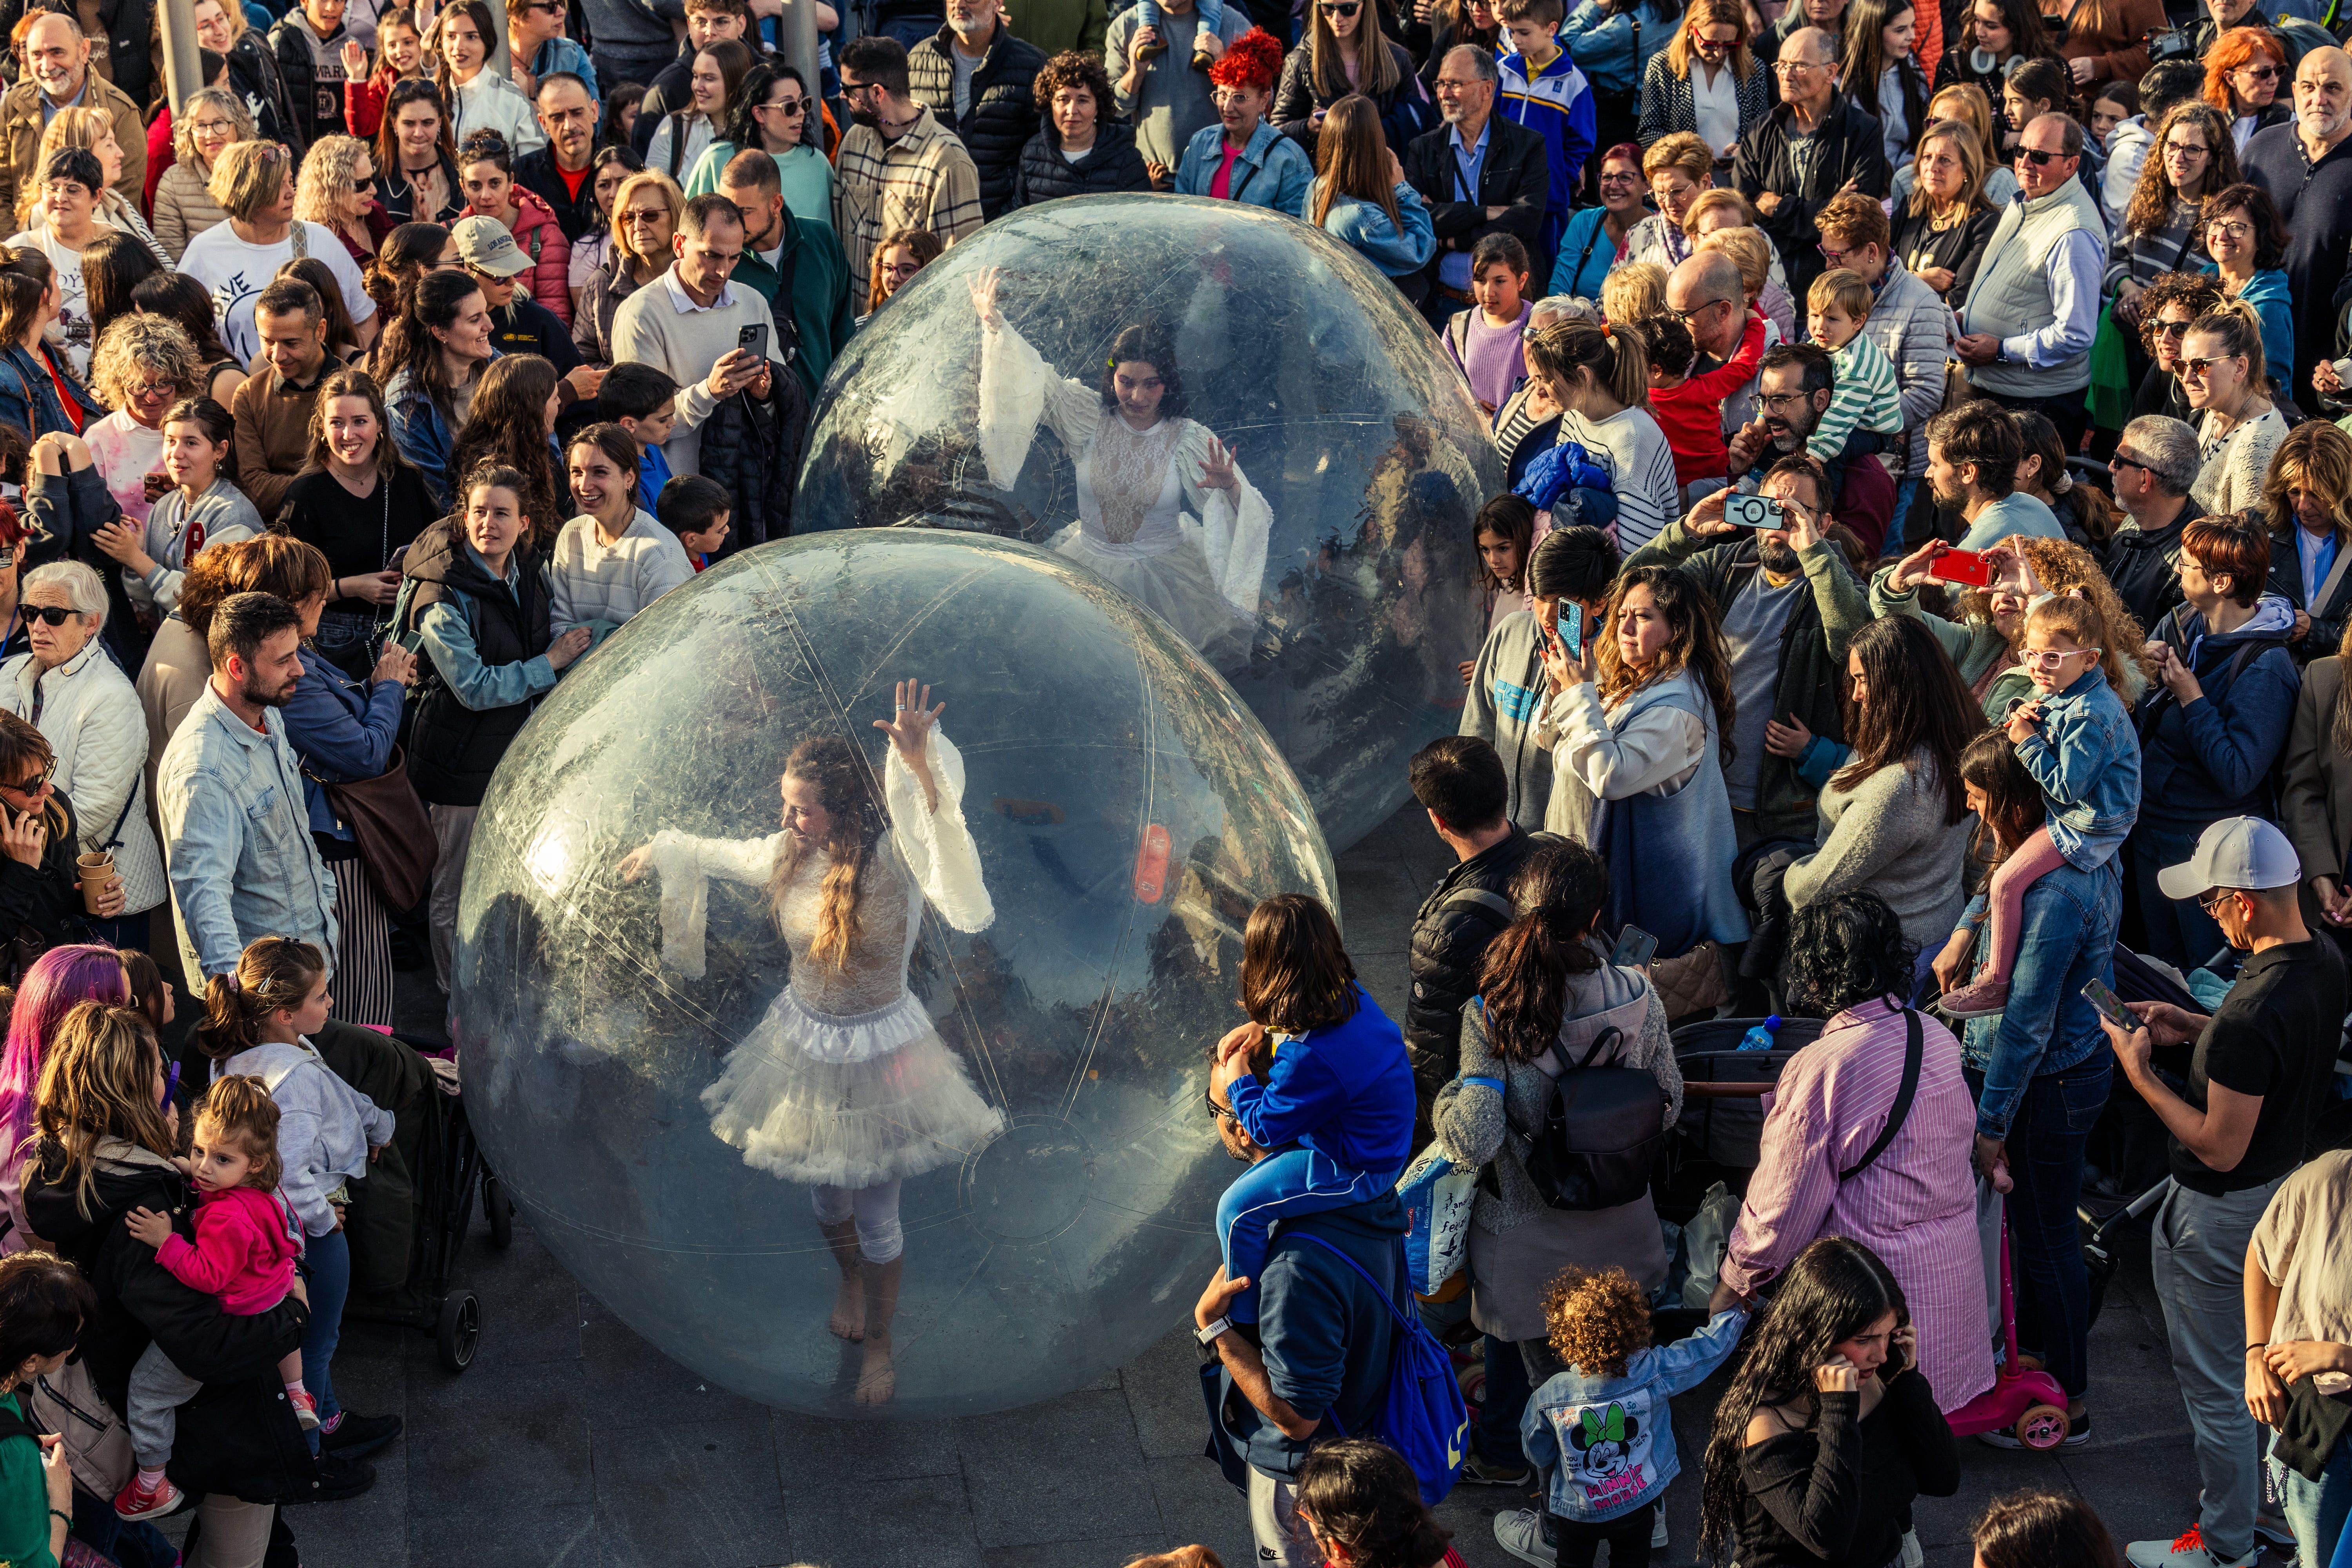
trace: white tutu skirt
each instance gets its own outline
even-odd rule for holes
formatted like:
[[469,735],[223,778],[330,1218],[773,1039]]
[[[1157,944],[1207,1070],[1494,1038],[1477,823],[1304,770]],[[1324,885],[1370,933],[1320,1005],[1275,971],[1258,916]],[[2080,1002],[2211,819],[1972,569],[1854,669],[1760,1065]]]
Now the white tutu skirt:
[[790,1181],[856,1190],[956,1163],[982,1147],[1004,1128],[1003,1113],[979,1098],[961,1063],[933,1029],[921,1004],[910,994],[875,1012],[845,1016],[815,1013],[803,1005],[788,985],[752,1036],[728,1055],[721,1076],[700,1095],[717,1136],[743,1152],[744,1163]]

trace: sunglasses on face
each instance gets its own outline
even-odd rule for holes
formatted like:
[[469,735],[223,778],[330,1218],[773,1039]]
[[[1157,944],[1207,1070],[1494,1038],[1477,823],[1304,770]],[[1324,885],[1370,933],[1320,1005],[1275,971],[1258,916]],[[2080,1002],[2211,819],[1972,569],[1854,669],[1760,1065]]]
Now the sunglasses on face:
[[805,113],[805,101],[799,98],[775,101],[766,107],[789,116],[797,116]]
[[373,190],[376,184],[375,178],[372,175],[364,177],[354,175],[351,182],[351,188],[354,194],[366,193]]
[[54,759],[44,771],[26,781],[5,786],[11,792],[27,797],[37,796],[49,784],[58,769]]
[[2239,68],[2242,73],[2255,81],[2275,80],[2279,74],[2277,68],[2270,65],[2250,66]]
[[[27,622],[37,621],[51,627],[58,627],[78,615],[72,608],[58,606],[28,606],[24,611]],[[29,792],[33,786],[19,786]]]
[[1360,0],[1336,0],[1336,3],[1319,4],[1318,8],[1325,16],[1352,17],[1358,15],[1360,9]]
[[2029,163],[2037,168],[2045,166],[2051,163],[2068,156],[2062,153],[2020,147],[2016,152],[2015,156],[2017,160]]
[[1719,39],[1710,37],[1694,29],[1688,36],[1693,46],[1703,50],[1727,50],[1738,43],[1737,37]]
[[2235,889],[2215,889],[2210,894],[2199,897],[2196,901],[2200,909],[2210,916],[2217,915],[2221,906],[2237,897]]
[[2179,341],[2184,339],[2192,323],[2185,321],[2158,321],[2149,323],[2147,331],[2152,337],[2168,341]]
[[2204,379],[2213,366],[2223,364],[2235,355],[2215,359],[2201,358],[2183,359],[2178,362],[2177,374],[2183,379],[2194,376]]

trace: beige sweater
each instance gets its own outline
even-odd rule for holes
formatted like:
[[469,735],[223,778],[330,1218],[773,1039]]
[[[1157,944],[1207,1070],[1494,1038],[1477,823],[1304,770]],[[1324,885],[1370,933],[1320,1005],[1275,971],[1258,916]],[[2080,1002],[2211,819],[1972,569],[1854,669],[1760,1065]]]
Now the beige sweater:
[[176,264],[193,237],[227,219],[227,214],[212,201],[205,188],[205,178],[187,163],[176,163],[159,177],[152,216],[152,231]]

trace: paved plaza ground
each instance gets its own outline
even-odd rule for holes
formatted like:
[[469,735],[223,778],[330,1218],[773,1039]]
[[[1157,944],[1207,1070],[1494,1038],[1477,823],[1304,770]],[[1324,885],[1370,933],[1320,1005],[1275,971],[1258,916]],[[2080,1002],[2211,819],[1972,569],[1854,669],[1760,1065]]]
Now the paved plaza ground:
[[[1134,1553],[1202,1541],[1236,1568],[1255,1561],[1242,1500],[1201,1455],[1204,1426],[1192,1351],[1181,1325],[1118,1373],[1046,1404],[992,1415],[911,1424],[830,1420],[766,1408],[705,1384],[646,1343],[579,1287],[519,1221],[511,1251],[493,1252],[479,1217],[457,1277],[481,1297],[485,1320],[477,1363],[463,1377],[443,1373],[428,1338],[382,1327],[347,1326],[333,1373],[338,1394],[352,1409],[401,1415],[406,1435],[375,1458],[379,1480],[364,1498],[291,1510],[305,1568],[436,1568],[464,1563],[499,1568],[765,1568],[804,1563],[828,1568],[1116,1568]],[[1961,1495],[1921,1503],[1916,1519],[1930,1565],[1968,1568],[1967,1524],[1991,1496],[2030,1484],[2080,1491],[2122,1539],[2175,1533],[2192,1518],[2199,1487],[2141,1235],[2131,1239],[2092,1341],[2094,1438],[2060,1458],[1997,1451],[1964,1440]],[[1402,1013],[1407,934],[1415,907],[1446,859],[1420,811],[1409,807],[1339,860],[1349,950],[1383,1007]],[[1689,1564],[1696,1554],[1698,1458],[1720,1379],[1675,1403],[1685,1471],[1667,1498],[1674,1545],[1654,1562]],[[1501,1489],[1460,1488],[1441,1510],[1471,1568],[1507,1568],[1489,1520],[1525,1500]],[[437,1038],[430,974],[402,975],[404,1033]]]

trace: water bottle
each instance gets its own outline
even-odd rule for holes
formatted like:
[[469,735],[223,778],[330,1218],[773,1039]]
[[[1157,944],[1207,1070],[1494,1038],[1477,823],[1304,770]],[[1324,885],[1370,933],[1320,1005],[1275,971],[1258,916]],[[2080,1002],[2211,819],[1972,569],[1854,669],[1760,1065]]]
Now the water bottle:
[[1741,1038],[1737,1048],[1741,1051],[1770,1050],[1775,1047],[1774,1034],[1782,1024],[1781,1016],[1772,1014],[1760,1023],[1750,1027]]

